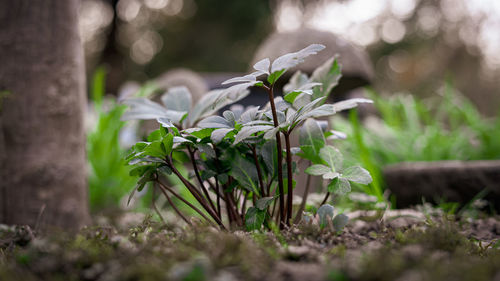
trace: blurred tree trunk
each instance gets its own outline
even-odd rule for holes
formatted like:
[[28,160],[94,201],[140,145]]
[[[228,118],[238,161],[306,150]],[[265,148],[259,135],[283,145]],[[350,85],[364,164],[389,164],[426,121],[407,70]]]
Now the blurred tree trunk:
[[0,92],[9,91],[7,95],[1,93],[0,127],[0,223],[13,224],[22,224],[61,227],[67,229],[77,229],[89,221],[87,196],[84,126],[85,92],[84,56],[79,36],[77,11],[79,2],[75,0],[0,0]]

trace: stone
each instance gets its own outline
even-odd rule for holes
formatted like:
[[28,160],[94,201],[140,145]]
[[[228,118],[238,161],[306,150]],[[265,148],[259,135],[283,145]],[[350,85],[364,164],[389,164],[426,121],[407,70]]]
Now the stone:
[[416,204],[422,203],[422,198],[432,202],[439,203],[438,200],[442,199],[448,202],[458,202],[464,204],[468,203],[483,190],[488,191],[484,199],[489,201],[498,210],[500,210],[500,160],[481,160],[479,161],[447,161],[425,162],[414,162],[400,163],[388,166],[384,168],[383,173],[387,186],[396,197],[398,207],[404,207]]

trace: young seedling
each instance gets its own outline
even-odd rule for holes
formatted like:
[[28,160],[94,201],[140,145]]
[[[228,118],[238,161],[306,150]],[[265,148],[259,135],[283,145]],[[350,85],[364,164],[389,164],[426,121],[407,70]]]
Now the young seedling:
[[[313,165],[306,171],[313,175],[320,175],[331,180],[327,191],[342,194],[350,190],[349,181],[365,184],[371,180],[369,174],[361,167],[353,167],[343,170],[340,164],[342,158],[340,152],[326,142],[325,137],[332,135],[326,131],[325,121],[318,121],[314,118],[334,115],[340,111],[356,107],[360,103],[372,103],[366,99],[353,99],[332,104],[325,104],[326,98],[340,78],[340,67],[336,59],[332,58],[319,67],[310,78],[298,71],[283,89],[284,97],[274,97],[274,87],[277,80],[288,70],[303,62],[305,58],[322,50],[325,46],[313,44],[297,52],[284,55],[271,62],[268,58],[254,64],[255,73],[226,80],[223,85],[232,84],[227,88],[209,92],[192,107],[191,93],[184,87],[172,87],[161,97],[162,105],[144,98],[135,98],[124,101],[131,108],[123,116],[123,120],[140,119],[156,119],[161,127],[150,134],[146,142],[137,142],[128,158],[129,164],[135,166],[131,173],[140,177],[136,189],[141,190],[149,181],[163,193],[174,210],[187,224],[191,223],[170,198],[174,197],[186,204],[211,224],[217,224],[222,230],[232,226],[243,227],[250,231],[264,227],[272,229],[275,221],[281,230],[298,222],[304,208],[306,196],[298,212],[294,213],[293,204],[294,175],[297,171],[294,156],[309,160]],[[259,87],[267,90],[269,102],[264,108],[235,106],[223,112],[221,116],[216,115],[220,109],[238,101],[248,95],[250,87]],[[166,180],[173,175],[178,178],[197,202],[191,202],[179,194]],[[189,162],[195,174],[192,179],[185,176],[177,167]],[[291,147],[291,134],[298,127],[300,148]],[[344,219],[338,218],[338,225],[342,224]]]

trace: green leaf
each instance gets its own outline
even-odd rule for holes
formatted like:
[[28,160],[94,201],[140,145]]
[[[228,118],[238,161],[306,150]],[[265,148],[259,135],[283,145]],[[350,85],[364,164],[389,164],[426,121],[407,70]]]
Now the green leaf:
[[333,219],[334,211],[334,207],[328,204],[325,204],[320,207],[319,207],[317,211],[317,215],[319,216],[319,220],[321,229],[322,229],[327,226],[332,219]]
[[292,104],[293,104],[293,103],[297,96],[298,96],[302,93],[304,92],[301,91],[293,91],[289,93],[284,96],[284,100]]
[[266,59],[263,59],[254,64],[253,68],[259,72],[260,73],[264,74],[268,74],[269,75],[270,62],[269,58],[264,58]]
[[213,131],[213,129],[211,128],[207,128],[203,129],[194,131],[190,131],[189,134],[196,137],[196,138],[203,139],[211,136],[211,134]]
[[326,142],[324,137],[323,132],[319,124],[316,120],[312,119],[307,119],[301,127],[299,133],[299,143],[301,147],[307,145],[312,146],[316,154],[320,154],[320,149],[324,146]]
[[170,175],[172,174],[172,170],[167,166],[163,165],[164,166],[160,166],[158,169],[159,172],[166,175]]
[[146,142],[137,142],[133,147],[134,151],[137,152],[142,152],[148,145],[148,143]]
[[143,165],[135,167],[129,171],[129,175],[132,176],[141,176],[147,171],[152,168],[151,167],[150,165]]
[[268,77],[267,79],[270,84],[273,85],[282,75],[285,71],[286,70],[279,70],[281,71],[276,71],[271,73]]
[[266,214],[266,211],[260,210],[258,208],[254,207],[250,207],[247,211],[245,217],[245,223],[247,231],[260,230],[261,227],[264,222]]
[[239,182],[239,184],[248,190],[254,192],[258,192],[258,188],[257,184],[258,180],[258,175],[255,167],[253,163],[247,160],[238,154],[236,154],[230,174]]
[[305,173],[316,176],[322,175],[333,171],[332,170],[330,167],[324,165],[318,164],[308,167],[305,171]]
[[236,144],[248,138],[254,134],[260,132],[265,132],[275,128],[272,126],[256,125],[258,126],[245,126],[237,133],[235,137],[234,144]]
[[344,178],[350,181],[361,184],[368,184],[372,182],[372,178],[369,172],[365,169],[359,166],[355,166],[347,168],[343,171],[342,176]]
[[303,62],[305,58],[309,56],[317,53],[325,48],[325,46],[318,44],[312,44],[305,48],[296,52],[283,55],[274,60],[271,67],[271,75],[279,71],[285,71],[290,68],[294,67],[299,64]]
[[338,178],[334,178],[327,187],[327,190],[330,192],[342,195],[347,193],[351,191],[351,187],[349,182],[347,179],[340,177],[336,177]]
[[202,128],[233,128],[234,124],[234,122],[232,123],[220,116],[210,116],[198,122],[198,126]]
[[337,214],[333,220],[333,224],[335,231],[340,231],[347,225],[348,221],[348,216],[343,214]]
[[123,101],[123,103],[129,106],[129,109],[121,116],[121,120],[124,121],[142,119],[140,120],[156,119],[162,117],[168,117],[168,110],[159,104],[148,99],[144,98],[130,98]]
[[299,122],[308,118],[316,118],[321,117],[334,115],[336,112],[333,105],[329,104],[324,104],[306,113],[305,112],[300,116],[296,119],[298,123]]
[[352,98],[354,99],[350,99],[338,102],[333,104],[333,107],[336,112],[339,112],[345,110],[354,108],[358,106],[358,104],[362,103],[366,103],[370,104],[374,102],[373,101],[369,99],[359,98]]
[[173,141],[174,137],[172,134],[168,134],[164,137],[163,137],[162,141],[165,149],[165,152],[168,156],[172,150],[173,145]]
[[222,141],[223,138],[230,132],[234,130],[233,128],[222,128],[214,130],[211,134],[211,138],[212,142],[216,144]]
[[162,137],[161,134],[160,130],[156,130],[152,132],[148,135],[147,140],[150,142],[161,140]]
[[215,158],[215,151],[210,145],[206,144],[198,144],[197,148],[198,148],[201,153],[205,153],[206,155],[207,156],[211,158]]
[[268,171],[272,179],[277,173],[277,168],[276,170],[278,160],[277,155],[277,150],[276,141],[272,140],[271,140],[264,143],[260,152],[260,154]]
[[192,100],[191,94],[187,87],[183,86],[176,86],[178,87],[173,87],[168,90],[161,98],[162,102],[167,109],[177,111],[186,112],[190,111]]
[[256,80],[256,76],[253,74],[249,74],[244,76],[239,77],[235,77],[227,80],[221,83],[223,85],[235,83],[240,83],[244,82],[246,83],[251,82],[255,82]]
[[339,150],[329,145],[322,148],[321,148],[320,152],[320,156],[333,170],[334,171],[338,171],[342,169],[342,165],[343,159],[342,155]]
[[309,80],[306,74],[303,73],[299,70],[294,73],[288,82],[283,88],[284,93],[289,93],[293,91],[295,91],[299,89],[303,86],[307,84]]
[[316,152],[315,148],[311,145],[301,145],[300,148],[301,152],[296,154],[298,156],[304,159],[310,160],[312,163],[317,164],[323,163],[323,161],[320,157],[318,152]]
[[230,95],[225,94],[224,90],[213,90],[203,95],[190,112],[189,117],[189,124],[192,126],[199,120],[204,117],[211,115],[218,111],[227,105],[234,103],[248,95],[249,91],[245,90],[230,96]]
[[260,210],[266,210],[269,205],[273,202],[275,198],[273,197],[264,197],[259,199],[258,199],[255,206]]
[[162,146],[162,142],[160,141],[153,141],[155,142],[152,142],[144,149],[144,153],[147,155],[160,158],[164,158],[166,156],[166,152],[164,150]]
[[333,88],[337,85],[341,77],[341,67],[338,63],[337,59],[331,58],[316,69],[311,76],[311,80],[313,81],[322,83],[322,85],[317,87],[313,88],[313,99],[328,96]]
[[326,173],[322,175],[323,179],[334,179],[338,177],[339,177],[340,174],[339,173],[330,171],[331,172]]

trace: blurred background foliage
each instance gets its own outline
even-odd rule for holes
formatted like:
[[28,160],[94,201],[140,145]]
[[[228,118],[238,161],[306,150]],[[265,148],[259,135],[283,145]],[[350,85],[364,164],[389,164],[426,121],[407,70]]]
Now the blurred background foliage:
[[500,2],[495,0],[317,0],[310,1],[290,0],[219,1],[212,0],[83,0],[80,11],[81,32],[86,51],[88,74],[92,73],[97,66],[104,63],[110,68],[107,86],[107,93],[116,93],[120,85],[129,80],[146,81],[174,67],[186,67],[201,72],[237,72],[246,71],[254,52],[265,37],[273,31],[290,31],[305,26],[327,31],[367,50],[375,69],[375,87],[382,92],[406,91],[422,96],[431,96],[448,74],[455,78],[455,86],[475,103],[486,114],[496,113],[500,96],[500,21]]
[[[380,170],[384,165],[407,160],[474,159],[498,159],[500,148],[493,133],[500,132],[499,110],[500,98],[500,0],[237,0],[227,1],[205,0],[82,0],[80,10],[80,30],[85,50],[88,77],[96,76],[89,80],[89,94],[92,98],[90,112],[95,112],[89,120],[88,151],[91,174],[89,179],[91,203],[95,210],[111,204],[118,206],[134,183],[121,159],[127,148],[125,144],[119,148],[120,131],[124,125],[118,118],[123,110],[116,101],[122,86],[131,80],[141,83],[149,81],[174,68],[188,68],[200,74],[246,72],[255,53],[266,37],[275,32],[287,32],[306,27],[327,32],[367,51],[374,70],[371,96],[381,117],[378,121],[364,120],[363,127],[354,112],[348,119],[340,117],[334,120],[336,129],[345,131],[349,136],[343,149],[350,151],[351,159],[369,168],[376,181],[365,191],[380,198],[384,188]],[[104,80],[103,64],[107,69],[106,84]],[[142,205],[150,204],[150,196],[146,198]],[[105,93],[113,96],[104,99]]]

